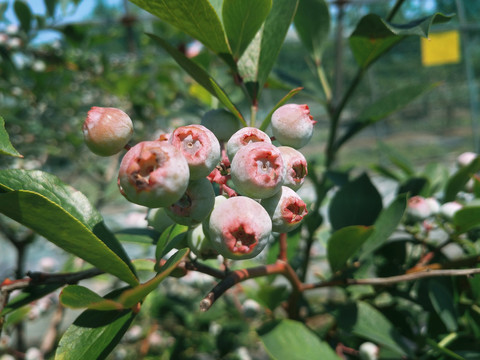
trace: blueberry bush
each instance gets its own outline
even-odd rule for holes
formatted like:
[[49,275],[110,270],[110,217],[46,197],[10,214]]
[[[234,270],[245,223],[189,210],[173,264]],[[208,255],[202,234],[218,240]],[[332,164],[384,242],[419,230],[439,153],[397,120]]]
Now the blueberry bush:
[[[211,66],[179,47],[161,31],[142,35],[162,49],[192,78],[211,105],[200,118],[162,133],[151,127],[135,135],[135,118],[122,110],[96,102],[88,113],[82,114],[84,143],[96,156],[117,158],[118,190],[124,203],[145,210],[149,226],[111,231],[95,203],[50,172],[8,168],[0,169],[0,213],[72,255],[72,262],[61,272],[31,272],[0,281],[0,331],[8,335],[20,331],[34,304],[58,294],[60,314],[72,308],[77,314],[64,331],[54,332],[53,344],[32,355],[15,348],[7,341],[0,343],[0,353],[26,358],[82,359],[127,358],[195,359],[208,358],[237,359],[474,359],[480,357],[480,282],[478,265],[480,214],[480,160],[474,152],[460,155],[457,164],[427,164],[422,170],[415,167],[385,143],[382,149],[390,164],[378,164],[369,173],[344,168],[337,162],[338,152],[362,131],[439,85],[420,83],[390,90],[379,99],[356,110],[355,120],[344,122],[344,112],[370,67],[407,37],[428,37],[431,26],[449,21],[452,16],[439,13],[402,23],[394,20],[404,1],[397,0],[385,16],[370,14],[360,20],[348,38],[358,69],[342,96],[333,96],[322,59],[330,27],[329,9],[325,0],[130,0],[134,4],[203,46],[221,67]],[[288,88],[274,106],[266,109],[262,97],[276,86],[271,72],[288,32],[295,31],[307,51],[318,89]],[[327,123],[323,160],[310,161],[301,151],[308,144],[317,141],[316,130]],[[0,156],[23,157],[11,143],[5,124],[0,117]],[[392,189],[387,196],[378,190],[378,179],[387,179]],[[309,89],[310,104],[297,103],[294,98]],[[145,256],[129,253],[131,243],[145,248]],[[105,278],[108,286],[98,291],[92,279]],[[17,1],[18,14],[25,14],[25,2]],[[30,21],[22,16],[22,27]],[[324,112],[311,113],[313,107]]]

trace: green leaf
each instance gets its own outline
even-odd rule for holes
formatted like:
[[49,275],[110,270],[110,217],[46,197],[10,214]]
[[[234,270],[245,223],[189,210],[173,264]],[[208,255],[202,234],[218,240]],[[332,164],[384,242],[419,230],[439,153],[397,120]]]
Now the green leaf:
[[159,237],[159,232],[148,228],[126,228],[115,232],[115,235],[119,241],[124,242],[135,243],[149,245],[156,243]]
[[281,106],[283,105],[294,96],[300,92],[303,88],[304,87],[300,87],[293,89],[286,95],[273,107],[269,113],[262,122],[260,127],[259,128],[260,130],[265,131],[270,123],[273,112]]
[[[19,190],[0,194],[0,212],[33,230],[61,248],[87,261],[105,272],[112,274],[131,285],[136,285],[138,281],[133,271],[133,265],[127,263],[108,247],[96,234],[77,218],[64,208],[42,195],[31,191]],[[102,223],[98,224],[102,231],[106,229]]]
[[159,273],[153,278],[150,280],[131,289],[127,290],[120,296],[119,301],[123,305],[128,308],[143,300],[149,293],[156,289],[161,282],[170,274],[187,255],[190,249],[185,248],[178,251],[168,259],[166,263],[159,269]]
[[133,3],[161,19],[190,35],[201,42],[208,48],[217,54],[226,55],[230,54],[231,52],[227,43],[226,36],[219,18],[215,10],[208,0],[129,0]]
[[292,21],[296,11],[298,0],[274,0],[272,8],[265,21],[262,27],[241,57],[238,62],[238,70],[252,99],[257,99],[271,71],[279,53],[290,25]]
[[34,301],[39,299],[63,286],[63,284],[44,284],[40,285],[30,286],[22,290],[22,292],[9,300],[8,304],[6,305],[0,313],[0,317],[6,315],[13,311],[18,309],[25,305],[29,304]]
[[433,307],[440,318],[444,324],[448,331],[452,332],[457,331],[458,327],[457,320],[457,316],[454,305],[454,301],[453,297],[451,293],[440,281],[430,279],[428,282],[428,294]]
[[187,231],[188,231],[188,227],[183,225],[177,224],[173,224],[166,229],[161,235],[158,241],[156,251],[156,259],[157,261],[167,254],[174,247],[171,244],[175,238],[181,235],[186,235]]
[[347,333],[351,333],[364,339],[369,340],[382,347],[384,347],[393,352],[397,358],[412,358],[404,339],[398,332],[390,321],[378,310],[367,303],[360,301],[353,305],[349,305],[339,308],[336,317],[340,328]]
[[296,321],[284,319],[275,321],[265,324],[262,328],[257,331],[269,355],[276,360],[300,360],[311,359],[336,360],[340,359],[333,350],[326,342],[322,341],[308,328],[303,324]]
[[456,196],[460,191],[464,190],[465,186],[472,176],[480,170],[480,156],[477,156],[468,166],[462,167],[454,174],[449,178],[445,189],[444,202],[449,202],[455,200]]
[[238,59],[243,53],[265,20],[272,6],[272,0],[224,0],[222,14],[223,22],[234,59]]
[[386,21],[377,15],[373,14],[369,14],[363,17],[350,37],[349,41],[351,49],[357,62],[361,68],[365,69],[381,56],[407,36],[413,35],[427,37],[432,24],[444,23],[450,20],[452,16],[437,13],[431,16],[400,25],[393,24]]
[[12,145],[9,139],[9,136],[5,128],[5,124],[4,120],[0,115],[0,154],[5,155],[7,155],[17,157],[23,157]]
[[378,142],[379,151],[383,154],[386,155],[389,160],[403,172],[406,177],[410,177],[415,174],[415,170],[413,164],[405,157],[392,147],[388,146],[382,142]]
[[15,14],[18,19],[20,23],[21,29],[27,33],[30,31],[31,27],[32,17],[33,19],[32,13],[30,8],[26,2],[22,0],[15,0],[14,4],[14,8]]
[[326,45],[327,40],[330,28],[330,17],[328,5],[325,0],[300,0],[294,21],[295,28],[303,44],[310,53],[318,66],[320,63],[323,51]]
[[48,16],[53,17],[55,16],[55,11],[57,4],[57,0],[44,0],[45,6],[46,7]]
[[476,227],[480,226],[480,206],[467,206],[455,212],[453,219],[453,224],[454,222],[456,233],[460,234],[464,233]]
[[398,194],[407,193],[411,196],[422,195],[420,196],[425,196],[428,191],[429,187],[429,182],[427,178],[421,177],[411,177],[404,182],[400,184],[400,185],[397,191]]
[[361,225],[368,226],[373,225],[382,209],[382,198],[378,191],[371,182],[367,174],[363,174],[354,180],[341,187],[339,191],[334,196],[331,201],[329,209],[329,216],[332,227],[335,230],[352,225]]
[[86,308],[94,310],[101,310],[105,311],[110,310],[121,310],[124,308],[123,305],[110,299],[106,299],[102,297],[96,293],[85,287],[77,285],[69,285],[64,288],[61,293],[59,298],[61,303],[65,306],[73,309],[77,309]]
[[365,242],[363,245],[360,257],[361,260],[366,258],[377,249],[387,242],[390,236],[397,228],[403,217],[407,204],[407,194],[403,194],[398,196],[389,206],[389,207],[383,210],[380,214],[374,225],[374,231]]
[[108,355],[120,341],[132,322],[136,314],[132,310],[112,311],[89,310],[83,312],[65,332],[60,341],[55,354],[55,360],[77,360],[94,359],[98,360],[105,359]]
[[151,38],[157,42],[164,50],[168,52],[181,67],[196,81],[214,96],[218,98],[223,104],[229,110],[246,126],[246,122],[240,112],[231,101],[227,95],[209,74],[202,68],[193,61],[188,58],[174,47],[172,46],[166,41],[160,37],[153,34],[148,34]]
[[364,129],[374,124],[409,104],[410,102],[429,91],[438,86],[439,83],[430,84],[426,83],[422,84],[409,85],[402,88],[391,91],[386,95],[380,98],[372,104],[368,106],[357,116],[357,120],[350,124],[344,134],[338,140],[335,146],[337,149],[354,136]]
[[346,266],[348,260],[352,258],[360,249],[365,242],[372,234],[374,230],[374,227],[356,226],[349,226],[334,232],[328,241],[327,246],[327,256],[332,272],[335,272],[342,269]]

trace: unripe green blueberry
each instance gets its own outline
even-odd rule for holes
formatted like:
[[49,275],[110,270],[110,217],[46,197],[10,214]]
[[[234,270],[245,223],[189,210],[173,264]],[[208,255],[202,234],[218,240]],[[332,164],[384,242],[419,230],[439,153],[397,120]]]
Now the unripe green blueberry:
[[263,142],[256,142],[245,146],[240,149],[235,156],[231,164],[231,178],[236,188],[240,194],[259,199],[267,198],[272,196],[279,191],[284,181],[286,171],[281,153],[274,145]]
[[227,141],[235,132],[239,130],[239,122],[237,118],[230,112],[224,109],[215,109],[209,111],[205,113],[201,120],[201,124],[210,130],[214,133],[218,140],[223,141]]
[[171,219],[180,224],[190,226],[195,225],[200,223],[209,215],[213,208],[215,200],[215,195],[212,184],[206,178],[202,178],[190,182],[183,196],[176,202],[168,207],[165,208],[166,213]]
[[129,141],[133,134],[133,125],[129,116],[120,109],[114,108],[92,107],[89,111],[86,119],[83,125],[83,131],[85,143],[92,152],[101,156],[111,156],[121,151]]
[[244,127],[239,130],[234,134],[230,138],[227,143],[227,155],[230,160],[232,160],[239,149],[251,143],[258,142],[265,142],[271,144],[271,140],[269,136],[264,132],[254,127]]
[[281,145],[288,146],[298,149],[306,145],[313,135],[313,126],[316,122],[310,114],[310,111],[308,105],[291,104],[287,104],[280,107],[272,114],[271,121],[271,126],[274,137]]
[[191,180],[196,180],[208,176],[215,167],[220,162],[221,156],[221,151],[219,141],[212,132],[202,125],[189,125],[176,128],[171,135],[168,141],[178,149],[179,149],[187,161],[190,171],[190,176]]
[[189,170],[187,161],[178,149],[166,142],[156,141],[143,141],[131,148],[125,155],[121,162],[118,179],[120,189],[123,195],[130,201],[137,204],[153,208],[169,206],[180,199],[186,190],[189,182]]
[[242,196],[233,197],[221,202],[215,206],[210,216],[208,229],[211,243],[218,253],[226,258],[233,259],[248,259],[257,256],[266,246],[270,237],[272,229],[271,219],[265,209],[253,199]]
[[285,146],[280,146],[278,148],[282,154],[286,169],[286,173],[284,185],[289,187],[294,190],[298,190],[302,185],[308,173],[307,166],[307,162],[303,154],[297,150],[291,147]]
[[160,233],[162,233],[171,225],[176,224],[166,213],[165,208],[155,208],[149,210],[147,215],[147,219],[148,225]]
[[218,256],[218,252],[212,246],[209,239],[204,235],[203,227],[199,225],[194,228],[189,230],[187,234],[187,240],[188,246],[193,253],[199,258],[203,260],[208,259],[216,258]]
[[261,200],[261,204],[266,210],[272,220],[272,231],[283,233],[291,231],[298,227],[306,214],[308,213],[306,205],[297,193],[289,187],[283,186],[280,191],[272,197]]

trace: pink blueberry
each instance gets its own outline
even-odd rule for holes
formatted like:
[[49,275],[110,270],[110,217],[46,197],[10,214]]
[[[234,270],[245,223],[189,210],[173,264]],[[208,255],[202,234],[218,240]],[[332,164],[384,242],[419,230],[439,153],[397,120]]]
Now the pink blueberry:
[[121,162],[118,179],[119,187],[123,195],[131,202],[153,208],[169,206],[180,199],[183,195],[187,188],[189,180],[189,170],[187,161],[178,149],[166,142],[154,141],[143,141],[131,148],[125,155]]
[[279,191],[284,181],[286,171],[281,153],[274,145],[262,142],[256,142],[243,147],[236,154],[231,164],[231,178],[236,188],[240,194],[259,199],[267,198],[272,196]]
[[429,204],[424,197],[420,196],[414,196],[409,198],[407,203],[406,214],[409,219],[414,221],[423,220],[432,215],[432,210]]
[[221,157],[221,151],[219,141],[212,132],[202,125],[187,125],[175,129],[171,135],[168,141],[178,149],[179,149],[186,159],[188,163],[190,171],[190,178],[193,180],[208,176],[215,167],[220,161]]
[[190,182],[183,196],[176,202],[168,207],[165,208],[166,213],[171,219],[180,224],[191,226],[201,223],[209,214],[213,208],[215,200],[215,195],[212,184],[206,178],[202,178]]
[[272,220],[272,231],[283,233],[291,231],[298,227],[301,223],[305,215],[308,213],[306,205],[297,193],[289,187],[283,186],[280,191],[272,197],[261,200],[261,204],[266,210]]
[[469,165],[477,158],[477,154],[473,152],[464,152],[458,156],[456,162],[458,167],[462,168],[467,166]]
[[280,146],[278,148],[282,154],[286,169],[286,173],[284,185],[289,187],[294,190],[298,190],[302,185],[308,173],[307,166],[307,162],[303,154],[297,150],[291,147],[285,146]]
[[215,109],[209,111],[205,113],[201,120],[201,124],[210,130],[214,133],[218,140],[223,141],[227,141],[235,132],[239,130],[239,122],[235,115],[228,111],[224,109]]
[[291,104],[287,104],[278,108],[272,115],[271,122],[271,126],[274,137],[281,145],[288,146],[298,149],[306,145],[313,135],[313,126],[316,122],[310,114],[310,111],[308,105]]
[[251,143],[260,142],[265,142],[271,144],[271,139],[266,133],[262,131],[257,128],[251,127],[244,127],[239,130],[231,136],[227,143],[227,155],[230,160],[232,160],[239,149]]
[[230,259],[248,259],[257,256],[266,246],[270,237],[272,229],[272,222],[266,210],[258,203],[254,200],[250,198],[242,196],[238,196],[219,202],[214,208],[210,216],[208,228],[210,241],[214,248],[223,256]]
[[83,125],[83,131],[85,143],[92,152],[101,156],[111,156],[121,151],[130,140],[133,134],[133,125],[129,116],[121,110],[116,108],[92,107],[89,111],[86,119]]

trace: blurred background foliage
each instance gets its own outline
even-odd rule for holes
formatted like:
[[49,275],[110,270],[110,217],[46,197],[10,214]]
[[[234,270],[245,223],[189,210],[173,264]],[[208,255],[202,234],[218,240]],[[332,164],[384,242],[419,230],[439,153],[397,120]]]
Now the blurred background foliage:
[[[91,106],[120,107],[133,118],[135,129],[134,142],[154,138],[160,133],[185,123],[199,122],[204,112],[218,106],[217,101],[198,85],[161,49],[145,33],[160,34],[212,73],[233,100],[246,112],[247,107],[226,66],[186,35],[151,16],[126,1],[47,0],[38,8],[28,1],[0,2],[0,114],[4,119],[14,147],[24,155],[24,159],[0,158],[0,168],[11,167],[48,170],[82,191],[99,207],[109,204],[103,211],[107,214],[125,205],[116,189],[116,174],[119,158],[100,158],[90,153],[83,143],[82,124]],[[437,88],[359,135],[338,156],[343,167],[367,168],[385,160],[380,142],[396,148],[401,155],[419,167],[432,161],[450,164],[462,151],[478,151],[479,123],[470,89],[479,87],[480,61],[480,2],[465,0],[406,0],[396,19],[399,23],[436,12],[457,13],[460,1],[465,11],[463,24],[457,15],[449,23],[434,29],[461,29],[463,51],[467,45],[474,77],[468,81],[465,55],[458,64],[426,67],[421,64],[419,39],[415,37],[406,39],[371,68],[349,104],[342,120],[345,124],[354,119],[363,105],[371,103],[390,90],[404,85],[441,82]],[[141,334],[137,339],[133,330],[119,349],[132,358],[138,352],[138,338],[160,336],[159,353],[152,346],[146,350],[151,356],[162,354],[163,358],[191,358],[204,352],[228,359],[239,358],[238,349],[248,345],[253,355],[247,322],[254,322],[259,308],[241,308],[229,298],[207,313],[194,317],[193,312],[202,296],[212,285],[204,279],[193,279],[187,290],[177,286],[149,298],[144,314],[156,314],[153,322],[145,315],[138,318]],[[292,87],[305,87],[294,101],[309,103],[314,118],[318,121],[315,137],[304,151],[309,161],[322,160],[328,124],[322,104],[324,100],[320,83],[312,73],[309,56],[292,27],[283,46],[260,103],[259,118],[263,117]],[[355,74],[357,67],[348,47],[348,37],[361,17],[370,12],[385,16],[395,1],[373,0],[329,1],[332,26],[323,58],[327,76],[332,83],[334,96],[343,92]],[[312,319],[312,324],[319,332],[330,327],[331,319],[325,316]],[[407,304],[394,305],[413,319],[422,315]],[[26,242],[32,241],[30,233],[15,229]],[[11,268],[0,263],[0,275],[11,273]],[[265,302],[274,301],[278,294],[265,294]],[[400,253],[398,268],[406,257]],[[215,328],[216,321],[222,321],[222,327]],[[267,358],[261,351],[257,358]],[[392,247],[384,251],[399,252]],[[170,338],[182,340],[168,342]]]

